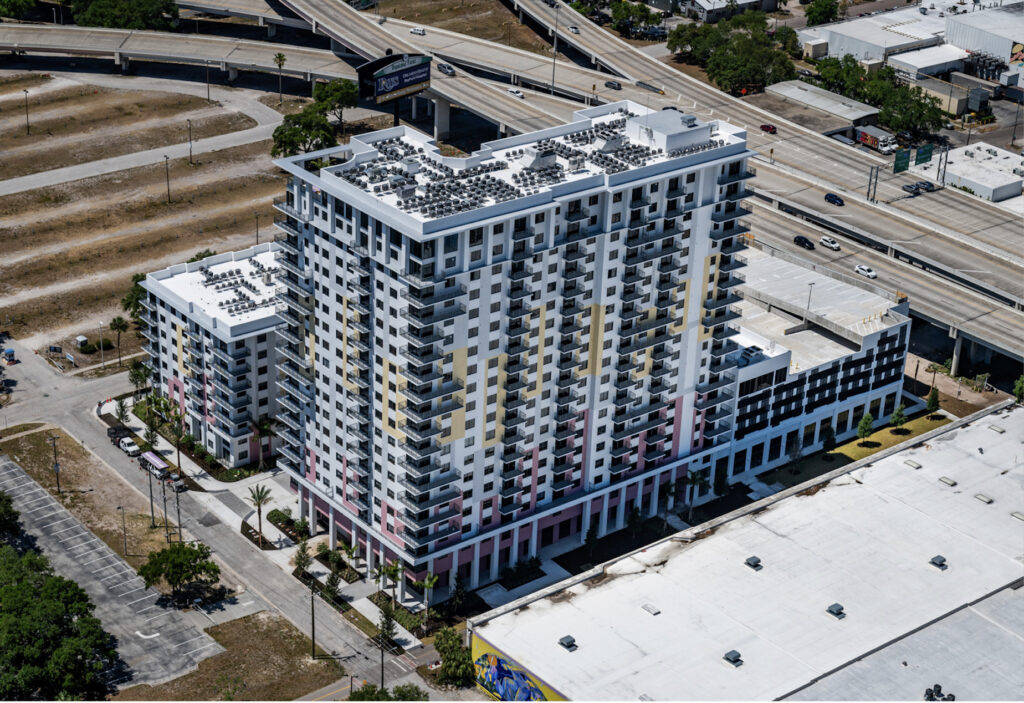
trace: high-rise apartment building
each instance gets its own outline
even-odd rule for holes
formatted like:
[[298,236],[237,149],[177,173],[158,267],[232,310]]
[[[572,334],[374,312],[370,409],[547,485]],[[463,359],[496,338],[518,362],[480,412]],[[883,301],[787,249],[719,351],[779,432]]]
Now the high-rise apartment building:
[[733,335],[743,240],[748,152],[745,131],[723,122],[704,123],[674,110],[655,112],[625,101],[580,111],[573,123],[488,143],[467,158],[444,157],[428,137],[404,126],[356,137],[346,146],[276,162],[293,175],[279,204],[281,332],[278,421],[284,442],[278,464],[291,470],[303,511],[327,522],[331,533],[359,545],[369,560],[400,559],[411,579],[433,571],[446,584],[458,571],[472,587],[557,539],[585,534],[595,520],[600,533],[623,525],[632,506],[658,506],[660,492],[693,459],[728,444],[731,412],[728,338]]
[[273,446],[268,424],[277,411],[273,379],[277,374],[276,330],[282,323],[275,313],[276,264],[275,244],[264,244],[244,250],[215,255],[197,262],[179,264],[149,274],[142,283],[148,294],[141,302],[147,313],[142,316],[148,327],[142,333],[150,341],[143,349],[151,355],[148,361],[154,392],[170,399],[182,414],[187,430],[199,444],[228,468],[258,463],[261,455],[270,456]]

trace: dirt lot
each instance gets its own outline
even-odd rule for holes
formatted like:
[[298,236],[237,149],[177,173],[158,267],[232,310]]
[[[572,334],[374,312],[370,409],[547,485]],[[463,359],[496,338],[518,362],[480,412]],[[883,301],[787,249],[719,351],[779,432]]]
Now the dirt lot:
[[323,658],[313,661],[309,658],[310,641],[284,618],[265,611],[210,628],[206,631],[227,650],[200,662],[196,671],[158,686],[138,685],[119,691],[111,700],[293,700],[334,682],[344,675],[344,669],[336,660]]
[[[120,513],[116,510],[116,506],[125,506],[128,541],[128,554],[126,561],[135,569],[145,562],[148,552],[166,547],[161,509],[162,500],[158,491],[154,491],[157,528],[152,528],[148,501],[104,465],[74,439],[58,429],[37,432],[0,443],[0,453],[6,453],[43,487],[56,497],[56,479],[52,470],[53,450],[47,438],[57,436],[57,452],[60,465],[61,503],[111,548],[119,554],[123,552],[123,537]],[[173,517],[173,502],[168,502],[169,511]]]
[[[121,314],[123,318],[129,322],[129,330],[120,334],[120,350],[117,346],[118,342],[117,334],[111,331],[108,322],[101,328],[97,326],[85,327],[61,338],[49,341],[35,350],[43,357],[54,359],[69,367],[64,354],[71,353],[79,367],[91,366],[105,361],[107,366],[118,367],[119,352],[123,365],[127,367],[127,358],[141,351],[141,346],[148,341],[138,333],[136,325],[128,318],[127,314]],[[91,354],[84,354],[76,342],[77,335],[85,335],[91,344],[98,342],[101,336],[110,340],[113,348],[102,353],[98,350]],[[49,353],[48,348],[51,344],[62,348],[62,352],[53,354]]]
[[550,45],[542,39],[529,27],[519,24],[516,15],[499,0],[431,0],[427,2],[420,0],[380,0],[380,14],[461,33],[487,40],[505,43],[517,48],[549,55],[551,51]]

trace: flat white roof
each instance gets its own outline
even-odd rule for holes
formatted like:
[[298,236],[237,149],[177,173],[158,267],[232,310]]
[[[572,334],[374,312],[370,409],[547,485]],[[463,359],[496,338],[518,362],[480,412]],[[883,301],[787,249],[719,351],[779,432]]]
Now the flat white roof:
[[965,177],[977,183],[995,188],[1012,183],[1024,183],[1024,176],[1013,173],[1015,168],[1024,172],[1024,156],[983,142],[977,142],[970,145],[950,150],[946,166],[947,172]]
[[950,25],[958,24],[978,28],[996,36],[1016,42],[1021,42],[1024,30],[1024,3],[1016,2],[1006,4],[1000,7],[993,7],[982,10],[953,15],[947,15],[946,22]]
[[808,28],[801,31],[801,35],[828,38],[831,34],[840,35],[890,51],[902,46],[909,46],[922,41],[934,40],[944,35],[946,19],[938,17],[938,9],[927,14],[921,14],[918,5],[906,8]]
[[916,71],[965,59],[968,55],[967,51],[949,44],[935,46],[888,56],[887,63],[896,67],[904,67]]
[[[557,586],[471,621],[472,631],[564,696],[582,700],[770,700],[790,694],[925,626],[1020,579],[1024,573],[1024,521],[1013,515],[1024,512],[1024,408],[1005,409],[939,435],[915,447],[872,462],[816,488],[750,508],[746,514],[692,537],[692,530],[605,565],[602,573],[571,586]],[[976,661],[973,670],[962,672],[972,685],[955,693],[974,699],[1000,698],[1007,672],[998,668],[1000,659]],[[971,638],[949,648],[949,666],[960,666],[955,653],[962,648],[987,649],[992,643]],[[871,698],[901,698],[902,690],[879,685]],[[738,651],[744,663],[736,668],[722,658],[730,650]],[[571,634],[578,648],[570,653],[557,642]],[[846,617],[838,619],[826,611],[834,603],[842,604]],[[752,555],[760,558],[763,568],[755,572],[743,562]],[[936,555],[944,556],[949,567],[942,571],[929,562]],[[958,639],[978,633],[969,628],[957,631]],[[1020,669],[1009,673],[1020,689]],[[921,680],[918,695],[935,681]],[[841,698],[861,698],[854,690]]]
[[765,91],[853,122],[863,118],[878,114],[878,109],[866,104],[826,90],[807,82],[796,80],[778,82],[768,86]]

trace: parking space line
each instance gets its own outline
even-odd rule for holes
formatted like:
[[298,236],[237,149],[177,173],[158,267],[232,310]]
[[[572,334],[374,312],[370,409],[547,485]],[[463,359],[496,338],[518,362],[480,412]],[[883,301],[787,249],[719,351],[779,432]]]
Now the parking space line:
[[182,656],[186,656],[195,652],[201,651],[201,650],[217,644],[218,642],[214,641],[207,644],[192,650],[183,653]]
[[153,596],[151,594],[147,594],[147,595],[134,601],[132,601],[126,604],[127,605],[132,605],[147,599]]
[[52,510],[53,507],[50,503],[46,503],[31,510],[27,510],[26,513],[33,514],[41,510]]
[[156,603],[152,605],[137,611],[135,611],[137,615],[153,608],[158,607]]
[[[140,590],[145,590],[146,586],[142,585],[137,587],[123,592],[118,595],[118,597],[124,597],[129,594],[136,592]],[[114,586],[110,588],[117,587]]]
[[47,524],[43,525],[39,525],[39,529],[44,529],[52,526],[66,521],[76,519],[71,515],[64,517]]
[[19,493],[20,502],[26,507],[34,503],[38,503],[44,500],[50,499],[51,497],[47,492],[39,490],[40,495],[26,499],[26,496],[31,496],[38,491],[32,491],[23,493]]
[[172,614],[174,611],[164,611],[157,615],[148,618],[143,622],[147,622]]
[[92,571],[93,574],[97,573],[100,571],[111,568],[120,566],[120,562],[116,561],[115,562],[107,565],[102,566]]
[[110,574],[100,579],[101,582],[105,581],[112,578],[124,576],[129,573],[135,573],[130,570],[121,571]]
[[18,483],[14,483],[19,479],[16,476],[13,480],[7,481],[0,483],[0,489],[7,490],[12,490],[25,485],[33,484],[35,483],[30,477],[28,480]]
[[172,645],[176,648],[188,643],[205,637],[205,634],[201,634],[185,641]]
[[77,524],[70,527],[59,530],[52,533],[54,535],[74,529],[81,529],[81,525]]
[[111,555],[112,554],[108,553],[96,558],[82,563],[80,566],[83,566],[91,563],[95,561],[98,561]]
[[[57,541],[62,544],[67,541],[89,535],[90,534],[84,531],[80,534],[70,535],[65,537]],[[71,545],[66,545],[64,549],[69,550],[88,544],[94,540],[88,539],[85,541],[77,544]]]

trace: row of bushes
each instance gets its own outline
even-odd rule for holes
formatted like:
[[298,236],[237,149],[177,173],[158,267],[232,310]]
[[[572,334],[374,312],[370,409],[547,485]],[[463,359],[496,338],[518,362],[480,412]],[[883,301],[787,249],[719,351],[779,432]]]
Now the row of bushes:
[[267,519],[296,543],[300,542],[309,536],[309,527],[308,520],[303,518],[297,521],[293,520],[289,509],[273,509],[266,515]]
[[338,572],[342,579],[349,583],[353,583],[361,578],[360,574],[345,560],[339,550],[331,550],[327,543],[321,541],[316,548],[316,552],[315,559],[332,571]]
[[101,344],[103,351],[112,351],[116,348],[109,338],[102,338],[101,342],[88,342],[78,348],[78,351],[83,354],[89,355],[97,353],[101,350]]
[[[395,621],[409,632],[422,631],[426,612],[414,613],[400,605],[396,605],[390,596],[381,590],[369,596],[370,601],[382,609],[387,606],[391,606]],[[442,627],[444,623],[438,613],[431,607],[427,621],[427,634]]]

